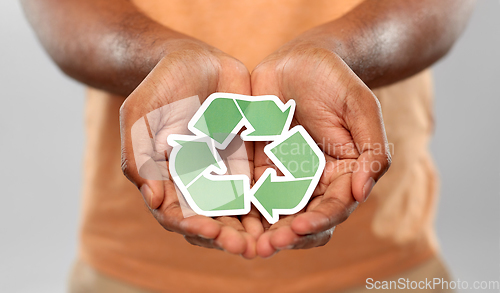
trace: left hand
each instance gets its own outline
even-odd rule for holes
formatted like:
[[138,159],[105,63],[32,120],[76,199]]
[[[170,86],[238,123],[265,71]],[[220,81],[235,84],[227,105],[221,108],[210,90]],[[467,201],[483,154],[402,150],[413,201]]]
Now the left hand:
[[[296,110],[292,127],[297,124],[302,125],[323,150],[327,163],[319,183],[306,207],[299,214],[284,216],[272,226],[267,225],[268,230],[258,238],[257,253],[262,257],[268,257],[283,249],[297,249],[310,248],[324,245],[330,240],[335,226],[347,219],[359,202],[365,202],[375,183],[388,170],[391,160],[379,102],[370,90],[339,56],[332,52],[309,43],[294,43],[279,50],[264,60],[252,73],[252,96],[275,94],[285,103],[292,98],[296,103]],[[255,181],[270,166],[263,149],[265,142],[255,143]]]

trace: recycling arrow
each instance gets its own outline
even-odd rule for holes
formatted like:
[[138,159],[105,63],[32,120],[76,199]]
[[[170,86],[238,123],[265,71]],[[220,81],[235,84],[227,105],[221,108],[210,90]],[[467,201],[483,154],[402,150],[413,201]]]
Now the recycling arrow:
[[173,147],[169,161],[169,169],[174,181],[190,206],[196,213],[209,216],[235,215],[248,213],[250,209],[250,199],[243,196],[249,192],[249,178],[244,175],[232,175],[216,176],[211,173],[222,175],[227,172],[227,168],[215,148],[212,140],[208,137],[203,137],[183,135],[169,135],[167,139],[168,143]]
[[298,212],[306,206],[314,190],[318,183],[325,166],[325,159],[323,154],[313,140],[302,126],[296,126],[284,136],[265,147],[264,151],[266,154],[282,172],[285,176],[277,176],[274,169],[267,169],[252,188],[250,192],[253,197],[252,203],[256,206],[263,216],[271,223],[278,221],[280,214],[293,214]]
[[[295,208],[301,206],[300,203],[303,200],[308,188],[311,184],[312,179],[300,180],[282,180],[270,171],[266,172],[262,175],[265,178],[261,185],[255,191],[254,195],[255,199],[254,204],[259,205],[261,213],[264,209],[266,218],[274,219],[270,223],[278,220],[274,220],[279,217],[279,214],[291,214],[293,209],[298,211],[302,208]],[[271,180],[273,176],[275,181]]]
[[[279,215],[296,213],[306,206],[317,184],[325,166],[325,157],[313,140],[302,126],[297,126],[289,130],[295,107],[295,102],[291,100],[284,104],[275,96],[262,96],[254,97],[224,93],[214,93],[206,100],[188,123],[188,129],[195,135],[184,135],[172,134],[168,136],[167,141],[173,147],[169,161],[169,169],[175,183],[192,209],[197,213],[207,216],[238,215],[247,214],[250,210],[250,203],[254,204],[268,222],[273,223],[279,220]],[[241,134],[241,138],[246,141],[273,141],[263,149],[267,155],[285,176],[278,176],[273,168],[268,168],[250,190],[250,179],[245,175],[225,175],[228,169],[216,150],[224,150],[243,127],[247,127]]]
[[247,136],[256,137],[265,137],[266,139],[270,136],[274,136],[281,135],[287,126],[286,125],[288,121],[288,127],[289,127],[289,123],[293,115],[290,115],[290,110],[292,107],[292,103],[285,105],[286,109],[284,112],[279,106],[276,101],[268,100],[258,101],[236,100],[236,101],[244,116],[254,129],[253,131],[248,132]]
[[209,96],[192,118],[188,124],[188,129],[198,136],[207,136],[213,139],[217,148],[221,149],[225,149],[237,133],[245,126],[247,129],[241,133],[241,139],[248,141],[273,141],[289,128],[293,117],[295,106],[295,102],[291,100],[285,104],[275,96],[264,96],[254,97],[241,95],[221,93],[217,93]]
[[206,141],[194,140],[187,136],[186,140],[177,139],[171,143],[174,144],[178,144],[182,147],[174,148],[176,154],[170,164],[175,164],[175,171],[184,185],[187,186],[195,179],[201,175],[209,166],[211,166],[210,171],[220,171],[223,167],[218,164],[217,159],[217,155]]

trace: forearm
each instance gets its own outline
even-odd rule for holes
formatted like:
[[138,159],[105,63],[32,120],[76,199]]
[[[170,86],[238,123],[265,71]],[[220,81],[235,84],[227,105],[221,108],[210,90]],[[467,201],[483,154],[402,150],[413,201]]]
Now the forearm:
[[189,37],[171,30],[155,22],[140,12],[130,1],[124,0],[22,0],[25,12],[43,45],[51,57],[66,74],[88,85],[124,96],[129,95],[168,51],[173,50],[177,39],[189,39]]
[[350,12],[339,19],[308,31],[300,39],[311,41],[338,54],[367,85],[373,88],[393,83],[415,74],[433,64],[447,53],[464,29],[473,7],[475,0],[367,0]]

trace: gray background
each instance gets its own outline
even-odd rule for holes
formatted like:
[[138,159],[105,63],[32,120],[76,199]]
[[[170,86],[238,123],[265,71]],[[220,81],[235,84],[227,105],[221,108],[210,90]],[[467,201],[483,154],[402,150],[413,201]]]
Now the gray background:
[[[13,0],[1,0],[0,5],[0,118],[0,184],[2,188],[0,210],[0,292],[64,292],[69,268],[76,252],[81,180],[82,158],[84,140],[83,127],[84,88],[61,74],[43,51],[23,17],[19,4]],[[500,2],[496,0],[480,0],[467,31],[449,55],[435,66],[436,100],[435,105],[437,121],[435,137],[431,145],[441,176],[441,197],[437,219],[437,230],[445,261],[451,268],[455,279],[470,281],[499,280],[500,272],[500,203],[500,112]]]

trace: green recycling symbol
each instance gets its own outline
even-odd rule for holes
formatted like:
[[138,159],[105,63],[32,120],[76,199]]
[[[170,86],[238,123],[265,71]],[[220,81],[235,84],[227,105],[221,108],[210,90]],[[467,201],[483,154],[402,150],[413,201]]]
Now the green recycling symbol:
[[[324,155],[314,141],[302,126],[296,126],[289,130],[295,109],[295,101],[289,100],[285,105],[277,96],[249,96],[225,93],[214,93],[208,97],[188,123],[188,128],[194,135],[170,134],[167,139],[169,145],[173,147],[169,160],[169,169],[175,183],[191,208],[198,214],[209,216],[238,215],[248,214],[252,202],[269,223],[276,223],[281,215],[295,214],[306,206],[314,190],[325,167]],[[226,175],[227,169],[217,150],[224,150],[243,127],[247,127],[241,134],[242,141],[271,141],[264,149],[265,154],[278,168],[284,176],[278,176],[275,169],[267,168],[257,182],[250,189],[250,178],[245,175]]]

